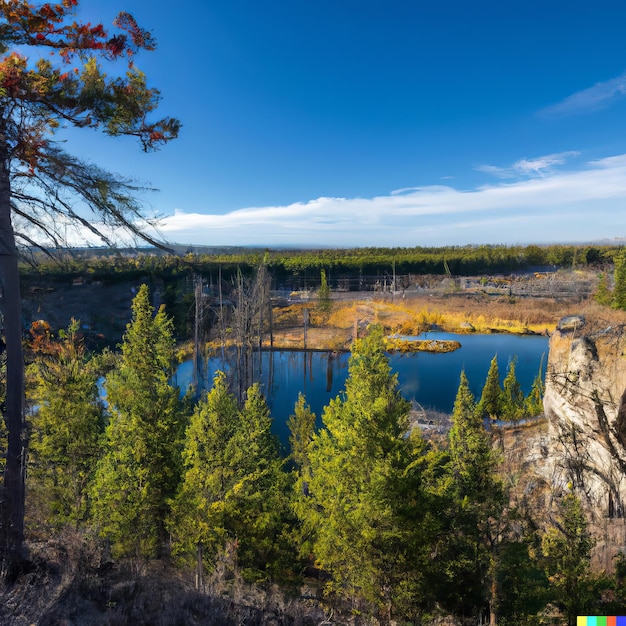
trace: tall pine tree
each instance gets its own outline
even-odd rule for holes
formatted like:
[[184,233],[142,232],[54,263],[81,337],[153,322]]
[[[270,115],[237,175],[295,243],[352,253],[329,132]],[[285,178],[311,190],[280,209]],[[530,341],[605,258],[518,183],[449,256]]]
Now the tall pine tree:
[[524,402],[525,413],[530,417],[540,416],[543,412],[543,399],[545,388],[542,363],[534,380],[530,391]]
[[167,523],[173,538],[173,550],[177,554],[195,558],[196,550],[200,549],[211,568],[214,564],[216,555],[225,542],[227,536],[224,503],[231,480],[231,473],[225,459],[225,450],[237,429],[239,417],[237,401],[229,391],[224,372],[217,372],[211,390],[196,406],[186,433],[182,459],[184,467],[183,480],[172,506],[172,511]]
[[323,268],[320,273],[320,287],[318,291],[318,307],[321,312],[325,314],[329,313],[331,309],[332,305],[330,297],[330,288],[328,284],[326,273]]
[[[18,253],[20,245],[56,248],[67,245],[67,234],[84,228],[111,244],[106,232],[93,223],[106,224],[106,229],[141,235],[141,224],[146,224],[140,204],[132,197],[140,190],[135,184],[66,153],[52,137],[59,127],[98,129],[109,135],[126,135],[139,139],[146,152],[177,136],[181,124],[172,118],[151,120],[160,98],[158,90],[148,87],[145,75],[133,64],[136,52],[155,49],[156,42],[150,33],[140,28],[129,12],[120,12],[110,33],[100,24],[80,23],[76,18],[78,0],[36,4],[23,0],[3,0],[0,4],[0,186],[0,274],[3,296],[0,302],[6,351],[6,394],[3,411],[8,433],[0,505],[0,574],[14,573],[23,557],[24,482],[23,453],[27,442],[24,415],[24,370]],[[116,75],[114,61],[127,60],[126,71]]]
[[382,330],[376,326],[366,337],[355,342],[349,362],[349,374],[343,394],[330,402],[322,414],[323,428],[314,435],[308,449],[311,470],[305,495],[297,500],[297,509],[318,565],[332,576],[327,589],[356,603],[365,601],[387,620],[399,609],[398,605],[409,597],[415,600],[420,594],[416,591],[422,583],[421,554],[415,540],[423,514],[420,486],[422,442],[420,434],[407,438],[410,405],[399,393],[396,374],[392,374],[384,351]]
[[289,509],[289,491],[290,477],[283,469],[284,461],[280,458],[278,438],[271,432],[272,418],[259,384],[255,383],[247,391],[238,427],[226,448],[226,459],[233,471],[233,481],[230,492],[225,499],[229,534],[237,545],[237,561],[244,578],[251,581],[273,579],[291,575],[287,572],[292,564],[291,548],[288,544],[286,524],[291,516]]
[[477,410],[481,418],[497,419],[501,415],[502,407],[502,389],[500,385],[500,378],[497,357],[495,354],[490,365],[480,400],[477,406]]
[[213,571],[219,559],[249,580],[259,580],[278,575],[281,567],[288,568],[288,560],[281,564],[282,549],[286,549],[283,539],[283,524],[288,513],[287,476],[283,471],[276,438],[271,433],[271,415],[257,383],[250,388],[243,408],[239,410],[235,396],[229,392],[224,374],[218,371],[209,394],[197,406],[187,430],[183,454],[184,478],[173,504],[168,526],[172,534],[174,551],[187,559],[201,555],[204,565]]
[[572,493],[564,495],[558,505],[558,520],[546,531],[541,540],[541,549],[545,570],[551,583],[553,599],[563,612],[569,626],[574,626],[577,622],[577,615],[592,614],[597,607],[595,602],[590,565],[590,557],[594,542],[589,532],[586,518],[579,499]]
[[614,280],[613,299],[612,304],[613,308],[626,310],[626,249],[622,249],[616,256],[614,260],[615,267],[614,270]]
[[604,306],[611,306],[613,299],[613,295],[608,286],[608,281],[606,271],[599,274],[599,279],[595,294],[594,295],[594,300],[600,304]]
[[476,409],[476,405],[466,375],[462,372],[453,411],[452,426],[449,433],[448,464],[440,478],[449,508],[445,515],[447,521],[441,529],[441,563],[438,574],[444,576],[444,581],[439,583],[443,591],[442,603],[456,613],[467,616],[474,615],[489,609],[495,622],[495,608],[498,602],[498,593],[496,575],[499,523],[506,500],[505,492],[501,481],[496,474],[497,461],[491,445],[491,440]]
[[162,308],[154,315],[147,286],[142,284],[132,304],[132,321],[128,324],[122,345],[121,362],[107,378],[105,385],[110,412],[109,420],[105,433],[105,450],[97,469],[93,488],[94,518],[100,534],[111,540],[115,553],[131,556],[146,557],[158,555],[165,536],[164,520],[168,510],[167,500],[174,496],[180,477],[180,455],[184,422],[184,416],[178,390],[168,382],[173,368],[173,344],[172,323]]
[[502,403],[502,418],[511,421],[516,421],[522,418],[524,415],[525,406],[524,395],[516,375],[516,358],[513,358],[509,363],[506,376],[503,382]]
[[40,345],[30,372],[34,380],[33,401],[37,407],[32,418],[28,477],[29,511],[35,504],[45,518],[38,520],[56,528],[67,524],[76,527],[86,520],[88,512],[88,487],[92,479],[100,450],[100,439],[103,429],[103,410],[97,385],[98,371],[86,351],[79,330],[79,323],[73,319],[66,331],[60,331],[58,339],[51,339]]
[[290,433],[289,439],[290,443],[290,458],[303,475],[309,476],[310,462],[308,455],[308,449],[315,433],[316,415],[310,409],[303,394],[300,393],[292,414],[287,422]]

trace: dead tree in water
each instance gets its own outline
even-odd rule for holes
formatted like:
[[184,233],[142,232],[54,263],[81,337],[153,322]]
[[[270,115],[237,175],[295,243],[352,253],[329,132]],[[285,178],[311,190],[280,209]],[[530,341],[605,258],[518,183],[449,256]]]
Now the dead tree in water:
[[194,280],[194,300],[195,304],[194,323],[194,340],[193,363],[193,385],[196,397],[199,398],[206,382],[206,373],[204,369],[206,355],[205,354],[205,327],[204,329],[205,318],[204,311],[205,307],[202,276],[196,276]]
[[263,339],[266,329],[266,320],[271,321],[271,314],[266,317],[267,308],[271,306],[270,299],[270,286],[271,278],[265,264],[261,263],[254,278],[245,278],[239,270],[234,281],[234,288],[231,295],[233,307],[231,312],[232,320],[231,326],[234,334],[236,353],[235,371],[236,379],[235,388],[240,400],[244,398],[246,390],[261,377],[261,370]]

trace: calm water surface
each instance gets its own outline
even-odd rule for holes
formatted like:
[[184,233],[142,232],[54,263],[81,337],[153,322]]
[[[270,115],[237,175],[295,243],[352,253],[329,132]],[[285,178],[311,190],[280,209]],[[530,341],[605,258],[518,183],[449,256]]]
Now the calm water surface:
[[[460,341],[462,348],[450,353],[429,353],[423,352],[388,355],[392,370],[398,374],[398,380],[402,393],[407,399],[419,402],[422,406],[451,414],[461,372],[464,368],[474,395],[480,394],[493,356],[497,354],[500,373],[503,380],[511,358],[517,357],[516,373],[525,395],[529,392],[542,362],[544,372],[548,349],[548,338],[541,336],[518,336],[502,334],[478,335],[460,335],[438,332],[430,332],[415,338],[446,339]],[[348,373],[348,353],[335,354],[323,352],[285,351],[276,350],[272,355],[264,351],[261,360],[261,381],[275,421],[274,429],[284,445],[289,440],[286,422],[292,412],[299,393],[304,393],[307,401],[319,419],[324,406],[342,390]],[[189,384],[192,374],[192,362],[186,362],[181,365],[177,373],[177,384],[184,388]],[[208,387],[217,369],[227,369],[219,358],[210,358],[207,365]]]

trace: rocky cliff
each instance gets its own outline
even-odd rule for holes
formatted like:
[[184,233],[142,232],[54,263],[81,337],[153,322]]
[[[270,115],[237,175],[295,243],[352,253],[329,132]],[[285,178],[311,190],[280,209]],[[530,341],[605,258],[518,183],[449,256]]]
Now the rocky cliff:
[[548,421],[547,454],[540,470],[554,497],[570,489],[578,494],[587,511],[597,543],[593,556],[596,566],[611,570],[613,558],[618,551],[626,550],[626,329],[622,326],[603,327],[586,321],[581,316],[562,319],[550,340],[544,407]]

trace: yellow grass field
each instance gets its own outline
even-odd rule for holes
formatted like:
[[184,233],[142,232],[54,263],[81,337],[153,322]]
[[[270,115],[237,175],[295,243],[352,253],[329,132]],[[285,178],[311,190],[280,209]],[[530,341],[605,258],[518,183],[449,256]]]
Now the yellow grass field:
[[[442,296],[426,296],[406,298],[374,297],[355,300],[334,300],[330,312],[320,312],[315,302],[293,304],[274,310],[274,348],[304,348],[304,309],[309,308],[309,321],[306,338],[306,347],[310,349],[347,349],[355,336],[360,336],[369,324],[381,324],[388,334],[414,335],[433,328],[456,333],[484,333],[551,334],[562,317],[574,314],[581,314],[595,320],[602,320],[608,323],[626,323],[626,312],[601,307],[590,299],[581,303],[561,302],[551,298],[519,298],[504,296],[493,297],[482,294],[455,294]],[[269,336],[263,344],[269,345]]]

